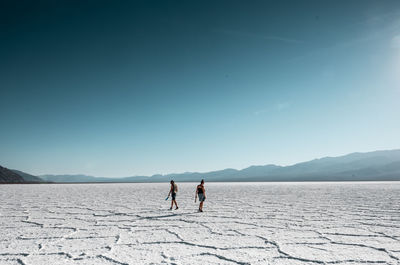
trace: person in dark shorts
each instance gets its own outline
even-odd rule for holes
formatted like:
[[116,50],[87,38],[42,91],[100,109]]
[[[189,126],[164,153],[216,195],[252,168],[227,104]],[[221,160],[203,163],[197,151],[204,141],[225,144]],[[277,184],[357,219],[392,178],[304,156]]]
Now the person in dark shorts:
[[170,190],[168,196],[169,198],[170,194],[172,199],[171,201],[171,205],[170,209],[171,211],[175,202],[176,207],[175,210],[179,209],[179,208],[176,201],[176,195],[178,191],[178,187],[176,183],[172,180],[170,182],[171,185]]
[[197,185],[195,197],[195,203],[197,199],[198,196],[200,204],[199,205],[199,212],[203,212],[203,205],[204,201],[206,198],[205,190],[204,185],[204,180],[202,179],[200,184],[198,185]]

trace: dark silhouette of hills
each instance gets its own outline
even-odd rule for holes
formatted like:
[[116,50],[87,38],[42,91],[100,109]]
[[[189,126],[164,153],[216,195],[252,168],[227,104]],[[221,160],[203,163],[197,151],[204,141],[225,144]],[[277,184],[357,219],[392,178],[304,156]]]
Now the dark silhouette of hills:
[[242,170],[228,169],[203,173],[191,172],[176,174],[145,176],[137,176],[122,178],[101,178],[83,175],[46,175],[40,176],[44,181],[63,182],[163,182],[172,179],[179,181],[198,181],[203,178],[209,181],[364,181],[381,181],[400,180],[400,150],[390,150],[386,151],[378,151],[363,153],[354,153],[343,156],[335,157],[326,157],[296,164],[289,166],[266,165],[262,166],[251,166]]
[[11,170],[0,166],[0,183],[38,183],[43,182],[43,180],[35,176],[19,171],[15,170]]
[[0,183],[24,183],[25,181],[21,176],[6,168],[0,166]]
[[20,176],[27,182],[43,182],[43,180],[42,179],[38,177],[21,171],[17,170],[12,170],[12,171]]

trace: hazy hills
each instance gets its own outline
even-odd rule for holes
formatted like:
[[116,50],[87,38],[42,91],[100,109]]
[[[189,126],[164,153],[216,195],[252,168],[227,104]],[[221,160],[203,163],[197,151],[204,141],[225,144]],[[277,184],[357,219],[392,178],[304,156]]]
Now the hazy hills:
[[43,179],[42,179],[38,177],[21,171],[17,170],[12,170],[12,171],[20,176],[25,180],[23,181],[30,182],[43,182]]
[[106,178],[83,175],[77,174],[79,175],[40,175],[39,177],[45,181],[58,182],[71,182],[75,183],[84,182],[114,182],[120,180],[117,178]]
[[198,181],[203,178],[207,181],[330,181],[373,180],[400,180],[400,150],[390,150],[388,151],[379,151],[364,153],[354,153],[338,157],[327,157],[313,160],[289,166],[266,165],[262,166],[251,166],[242,170],[228,169],[203,173],[191,172],[176,174],[145,176],[138,176],[122,178],[101,178],[83,175],[46,175],[40,176],[44,181],[61,182],[161,182],[173,179],[177,181]]
[[94,182],[164,182],[173,179],[177,181],[198,181],[203,178],[207,181],[346,181],[377,180],[385,181],[388,180],[400,180],[400,150],[390,150],[388,151],[379,151],[364,153],[354,153],[338,157],[327,157],[304,162],[289,166],[266,165],[262,166],[251,166],[242,170],[228,169],[203,173],[191,172],[176,174],[145,176],[137,176],[122,178],[104,178],[82,175],[43,175],[38,177],[21,171],[8,169],[0,166],[0,183],[37,183],[42,182],[71,183]]

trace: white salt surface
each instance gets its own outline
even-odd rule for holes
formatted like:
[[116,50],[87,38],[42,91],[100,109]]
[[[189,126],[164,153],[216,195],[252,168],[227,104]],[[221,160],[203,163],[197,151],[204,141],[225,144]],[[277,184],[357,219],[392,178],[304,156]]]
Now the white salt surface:
[[84,184],[0,185],[0,264],[52,265],[57,264],[199,264],[373,264],[400,264],[400,183],[393,182],[379,183],[354,183],[206,183],[207,198],[203,213],[197,213],[198,204],[194,204],[194,192],[197,183],[178,183],[179,191],[177,199],[180,209],[169,211],[170,201],[164,200],[169,190],[169,184]]

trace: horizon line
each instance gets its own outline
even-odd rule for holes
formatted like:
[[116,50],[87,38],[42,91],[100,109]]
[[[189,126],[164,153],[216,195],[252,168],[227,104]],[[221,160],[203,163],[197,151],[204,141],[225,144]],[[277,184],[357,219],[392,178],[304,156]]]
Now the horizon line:
[[[35,175],[24,171],[23,172],[31,175],[40,177],[41,176],[51,175],[52,176],[83,176],[99,178],[114,179],[120,179],[136,177],[145,177],[150,178],[154,176],[166,176],[170,175],[193,174],[205,174],[213,172],[221,171],[226,170],[233,170],[240,171],[251,167],[266,166],[288,167],[297,165],[303,163],[326,158],[334,158],[346,156],[354,154],[365,153],[381,152],[386,151],[400,151],[400,148],[394,148],[392,149],[383,149],[370,151],[358,152],[353,152],[335,156],[324,156],[308,160],[297,162],[292,164],[284,165],[271,164],[251,165],[240,169],[229,167],[228,168],[212,170],[203,172],[195,171],[188,171],[177,173],[175,172],[171,173],[146,175],[136,175],[117,177],[101,177],[79,173],[70,174],[66,173],[62,174],[35,174]],[[11,169],[14,170],[22,171],[18,169]]]

